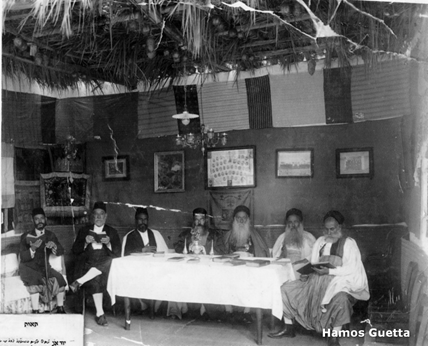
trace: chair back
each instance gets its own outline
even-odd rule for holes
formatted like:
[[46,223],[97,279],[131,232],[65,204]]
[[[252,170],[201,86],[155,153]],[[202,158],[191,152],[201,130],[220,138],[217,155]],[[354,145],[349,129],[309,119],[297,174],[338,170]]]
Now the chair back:
[[16,253],[9,253],[11,254],[3,255],[1,257],[1,276],[4,277],[9,277],[14,276],[18,273],[19,265],[18,258]]

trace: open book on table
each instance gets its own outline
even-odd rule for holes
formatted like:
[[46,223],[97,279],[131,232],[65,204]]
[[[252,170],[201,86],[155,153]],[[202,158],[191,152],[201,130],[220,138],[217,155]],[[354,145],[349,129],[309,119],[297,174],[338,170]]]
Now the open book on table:
[[308,263],[302,266],[301,268],[297,269],[297,273],[298,272],[303,275],[307,275],[312,273],[315,272],[314,269],[315,268],[321,269],[322,267],[327,268],[336,268],[335,266],[328,262],[319,262],[317,263]]

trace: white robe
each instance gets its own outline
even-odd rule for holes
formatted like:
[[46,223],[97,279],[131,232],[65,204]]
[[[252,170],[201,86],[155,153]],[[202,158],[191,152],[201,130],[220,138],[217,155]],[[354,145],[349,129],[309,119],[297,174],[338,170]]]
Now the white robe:
[[[301,249],[301,259],[307,258],[305,259],[310,260],[312,252],[312,248],[316,240],[314,236],[310,233],[306,231],[303,231],[303,245]],[[272,250],[272,257],[275,258],[280,258],[282,252],[283,244],[286,232],[283,232],[277,239]]]
[[[346,292],[359,300],[368,300],[370,297],[367,276],[361,259],[361,255],[358,247],[354,239],[348,237],[345,242],[343,251],[342,266],[339,266],[333,269],[329,269],[329,275],[335,276],[327,288],[326,292],[322,301],[322,305],[327,305],[336,294],[340,292]],[[318,238],[313,247],[311,261],[311,263],[315,263],[319,262],[319,252],[322,246],[326,244],[322,254],[325,256],[330,254],[332,243],[326,243],[324,235],[323,237]]]

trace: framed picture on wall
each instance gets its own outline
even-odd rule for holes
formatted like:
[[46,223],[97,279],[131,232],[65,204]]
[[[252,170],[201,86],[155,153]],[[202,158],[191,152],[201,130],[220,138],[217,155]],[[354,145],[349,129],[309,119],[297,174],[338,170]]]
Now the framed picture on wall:
[[160,152],[154,153],[154,193],[162,193],[185,192],[185,164],[184,151],[169,151],[167,152]]
[[110,156],[102,158],[103,164],[103,176],[105,181],[130,180],[130,174],[129,155],[123,155],[121,156]]
[[222,148],[222,149],[213,148],[207,149],[206,156],[206,188],[211,189],[239,188],[252,187],[256,187],[256,177],[255,146],[246,146],[226,149]]
[[305,149],[276,149],[276,178],[312,178],[314,174],[314,149],[310,148]]
[[373,148],[370,147],[366,148],[338,149],[336,151],[336,172],[337,178],[350,178],[367,177],[372,178],[374,174]]

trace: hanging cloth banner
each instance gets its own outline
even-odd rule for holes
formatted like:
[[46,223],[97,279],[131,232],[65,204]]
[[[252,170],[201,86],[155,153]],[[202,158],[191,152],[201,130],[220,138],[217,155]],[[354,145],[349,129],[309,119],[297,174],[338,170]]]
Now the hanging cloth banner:
[[245,189],[243,190],[236,190],[214,191],[209,191],[209,213],[214,216],[213,221],[215,228],[222,229],[229,229],[232,222],[233,214],[234,209],[238,206],[241,205],[247,206],[251,212],[251,219],[253,216],[253,189]]
[[14,146],[11,144],[7,144],[2,142],[1,151],[2,149],[2,163],[1,185],[2,191],[2,203],[1,208],[11,208],[15,207],[15,193],[14,168]]

